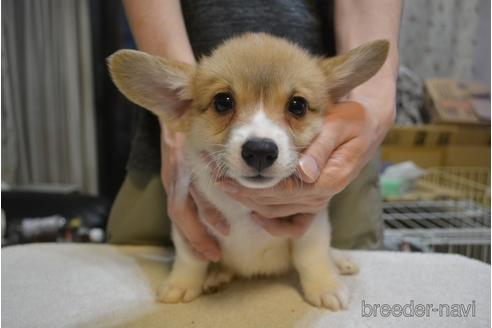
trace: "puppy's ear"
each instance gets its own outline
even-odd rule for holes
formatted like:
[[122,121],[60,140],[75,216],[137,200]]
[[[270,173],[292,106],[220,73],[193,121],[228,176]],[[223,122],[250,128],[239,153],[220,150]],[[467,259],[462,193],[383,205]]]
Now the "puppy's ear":
[[328,87],[331,100],[335,102],[340,98],[345,95],[351,90],[371,78],[382,66],[386,60],[389,48],[389,42],[385,40],[379,40],[366,43],[344,54],[332,58],[321,60],[321,66],[328,79]]
[[164,122],[172,127],[176,127],[176,121],[184,115],[187,111],[191,102],[191,97],[189,91],[189,83],[194,70],[192,65],[169,60],[148,54],[140,51],[130,50],[119,50],[108,58],[108,64],[111,75],[114,82],[120,91],[129,99],[133,102],[151,111],[158,116],[164,119]]

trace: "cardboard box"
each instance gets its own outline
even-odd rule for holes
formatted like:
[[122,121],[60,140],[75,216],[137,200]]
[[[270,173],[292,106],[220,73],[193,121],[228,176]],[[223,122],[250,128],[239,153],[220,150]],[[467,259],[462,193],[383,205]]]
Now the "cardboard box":
[[482,126],[438,125],[422,125],[418,126],[397,126],[391,129],[385,139],[381,148],[382,160],[388,162],[397,163],[409,160],[424,168],[442,166],[486,167],[490,167],[490,127]]
[[441,148],[433,148],[411,147],[387,146],[383,146],[381,149],[381,157],[383,161],[391,163],[399,163],[407,161],[412,161],[420,167],[424,168],[433,167],[443,166],[446,156],[445,150]]
[[472,146],[452,146],[448,147],[445,153],[444,166],[461,167],[490,167],[490,161],[491,151],[489,146]]
[[425,81],[425,92],[424,101],[425,107],[430,115],[432,123],[471,124],[490,125],[490,91],[487,86],[474,82],[445,79],[434,79]]

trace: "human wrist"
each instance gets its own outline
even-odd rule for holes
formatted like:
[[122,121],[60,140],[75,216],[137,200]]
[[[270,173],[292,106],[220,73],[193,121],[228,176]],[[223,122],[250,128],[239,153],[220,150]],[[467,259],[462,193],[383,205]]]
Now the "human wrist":
[[381,141],[389,130],[394,124],[396,113],[396,93],[390,89],[395,88],[389,84],[386,86],[387,90],[384,86],[379,90],[355,90],[342,100],[339,102],[355,102],[361,105],[361,106],[366,113],[367,121],[370,128],[375,135],[377,140]]

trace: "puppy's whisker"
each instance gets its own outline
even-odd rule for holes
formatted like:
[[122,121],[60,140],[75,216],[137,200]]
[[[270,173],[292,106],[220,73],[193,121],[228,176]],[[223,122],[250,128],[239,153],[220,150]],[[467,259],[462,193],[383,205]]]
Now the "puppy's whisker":
[[213,173],[209,175],[209,183],[212,183],[213,177],[212,175],[216,174],[214,169],[217,167],[217,162],[221,163],[220,159],[223,155],[223,151],[217,151],[213,153],[209,153],[209,157],[208,155],[205,160],[205,165],[201,165],[202,163],[199,164],[195,166],[192,170],[192,175],[196,175],[203,172],[203,170],[209,170]]
[[220,166],[219,166],[216,178],[216,182],[221,179],[226,175],[228,168],[227,170],[227,165],[223,162],[221,162]]
[[299,167],[296,166],[294,170],[293,177],[294,175],[294,179],[296,182],[296,187],[302,189],[304,186],[304,182],[301,177],[301,172],[299,168]]
[[226,148],[226,145],[222,144],[209,144],[208,146],[214,147],[225,148]]

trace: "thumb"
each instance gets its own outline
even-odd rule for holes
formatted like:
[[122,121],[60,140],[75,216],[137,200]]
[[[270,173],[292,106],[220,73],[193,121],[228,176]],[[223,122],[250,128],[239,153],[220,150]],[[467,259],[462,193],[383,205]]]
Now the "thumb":
[[354,136],[354,132],[357,126],[357,122],[361,121],[361,116],[364,118],[365,108],[360,102],[352,101],[344,101],[336,105],[325,118],[324,124],[321,132],[306,150],[302,153],[299,163],[299,167],[300,177],[304,182],[311,183],[315,182],[318,178],[321,172],[325,167],[330,157],[337,147]]
[[331,154],[337,146],[337,135],[334,129],[328,128],[326,122],[321,132],[309,146],[301,155],[298,165],[299,176],[302,181],[309,183],[314,183],[318,178],[322,170],[325,166]]

